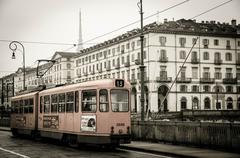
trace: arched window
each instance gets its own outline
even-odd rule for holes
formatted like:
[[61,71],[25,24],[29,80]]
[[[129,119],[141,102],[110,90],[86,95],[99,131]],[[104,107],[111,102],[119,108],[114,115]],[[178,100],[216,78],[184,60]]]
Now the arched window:
[[228,97],[226,101],[227,105],[227,109],[233,109],[233,99],[230,97]]
[[182,97],[181,100],[181,110],[187,109],[187,99],[184,97]]
[[204,109],[210,109],[211,105],[210,104],[210,99],[208,97],[204,99]]
[[194,97],[192,101],[192,108],[195,109],[199,109],[199,101],[197,97]]
[[[165,98],[166,95],[168,91],[168,87],[165,85],[161,85],[158,89],[158,112],[162,111],[160,110],[167,111],[168,111],[168,103],[167,98]],[[163,101],[164,98],[164,103]]]

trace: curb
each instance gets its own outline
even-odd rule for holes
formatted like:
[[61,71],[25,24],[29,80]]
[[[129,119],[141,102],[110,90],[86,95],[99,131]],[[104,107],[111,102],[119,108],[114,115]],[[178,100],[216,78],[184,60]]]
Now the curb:
[[125,145],[123,146],[118,147],[121,149],[126,149],[138,151],[143,152],[154,154],[156,154],[160,155],[173,157],[184,158],[196,158],[195,156],[191,156],[183,154],[179,154],[167,152],[154,150],[141,148],[134,147],[130,147]]
[[4,131],[11,132],[11,129],[7,127],[0,127],[0,131]]

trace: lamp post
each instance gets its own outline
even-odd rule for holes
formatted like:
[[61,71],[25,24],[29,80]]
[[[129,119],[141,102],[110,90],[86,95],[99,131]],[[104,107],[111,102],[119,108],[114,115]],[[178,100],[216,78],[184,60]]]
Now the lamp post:
[[21,46],[23,51],[22,50],[23,56],[23,89],[24,91],[26,89],[25,84],[25,74],[26,76],[25,72],[26,74],[25,67],[25,48],[24,47],[20,42],[16,41],[12,41],[9,45],[9,48],[13,51],[12,54],[12,59],[13,59],[17,58],[15,57],[15,53],[17,49],[17,46],[20,45]]
[[145,109],[144,104],[144,68],[145,70],[143,55],[143,43],[144,39],[143,28],[143,15],[142,0],[140,0],[140,3],[139,1],[138,6],[140,10],[141,28],[140,34],[141,50],[141,54],[140,52],[141,56],[140,67],[139,67],[140,69],[141,79],[140,83],[141,87],[141,96],[140,100],[141,104],[141,121],[144,121],[145,118],[144,113],[145,110],[143,109]]

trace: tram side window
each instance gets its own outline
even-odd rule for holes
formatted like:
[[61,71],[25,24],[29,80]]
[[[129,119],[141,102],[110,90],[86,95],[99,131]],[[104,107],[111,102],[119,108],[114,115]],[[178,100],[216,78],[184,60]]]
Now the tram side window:
[[58,110],[58,112],[65,112],[65,103],[66,105],[65,98],[65,93],[62,93],[58,95],[59,99]]
[[23,100],[20,100],[19,103],[19,113],[22,114],[23,112]]
[[85,90],[87,91],[82,91],[82,111],[85,112],[96,112],[96,90]]
[[29,113],[33,113],[33,108],[34,104],[33,99],[32,97],[30,100],[29,98]]
[[51,111],[52,113],[56,113],[58,110],[58,95],[57,94],[53,94],[52,96],[51,94]]
[[40,113],[42,113],[43,101],[43,97],[41,95],[40,100]]
[[23,105],[24,113],[29,113],[29,108],[28,110],[29,106],[29,101],[30,100],[26,99],[24,101],[24,107]]
[[19,113],[19,101],[15,101],[15,113]]
[[66,112],[73,112],[74,102],[74,92],[70,92],[66,93]]
[[100,112],[108,112],[109,110],[108,94],[108,91],[105,89],[103,89],[99,91],[99,100]]
[[79,92],[77,91],[75,91],[75,111],[76,113],[79,112]]
[[11,105],[12,109],[11,107],[11,113],[17,113],[17,111],[15,110],[17,110],[16,106],[16,104],[17,106],[16,101],[11,101]]
[[48,95],[46,96],[44,96],[44,113],[49,113],[50,111],[50,96]]
[[117,112],[127,112],[129,110],[128,106],[129,104],[128,91],[126,90],[111,90],[111,97],[112,107],[112,111]]

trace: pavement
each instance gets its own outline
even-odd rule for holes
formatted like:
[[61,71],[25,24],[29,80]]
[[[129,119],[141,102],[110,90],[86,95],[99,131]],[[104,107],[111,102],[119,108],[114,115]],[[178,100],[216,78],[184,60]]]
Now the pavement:
[[[178,157],[191,158],[240,158],[240,153],[236,153],[225,151],[211,149],[195,147],[179,145],[168,144],[158,143],[147,142],[139,141],[132,141],[131,144],[124,144],[119,147],[123,149],[127,149],[157,154],[168,156]],[[9,131],[10,133],[10,128],[8,127],[0,127],[0,131]]]

